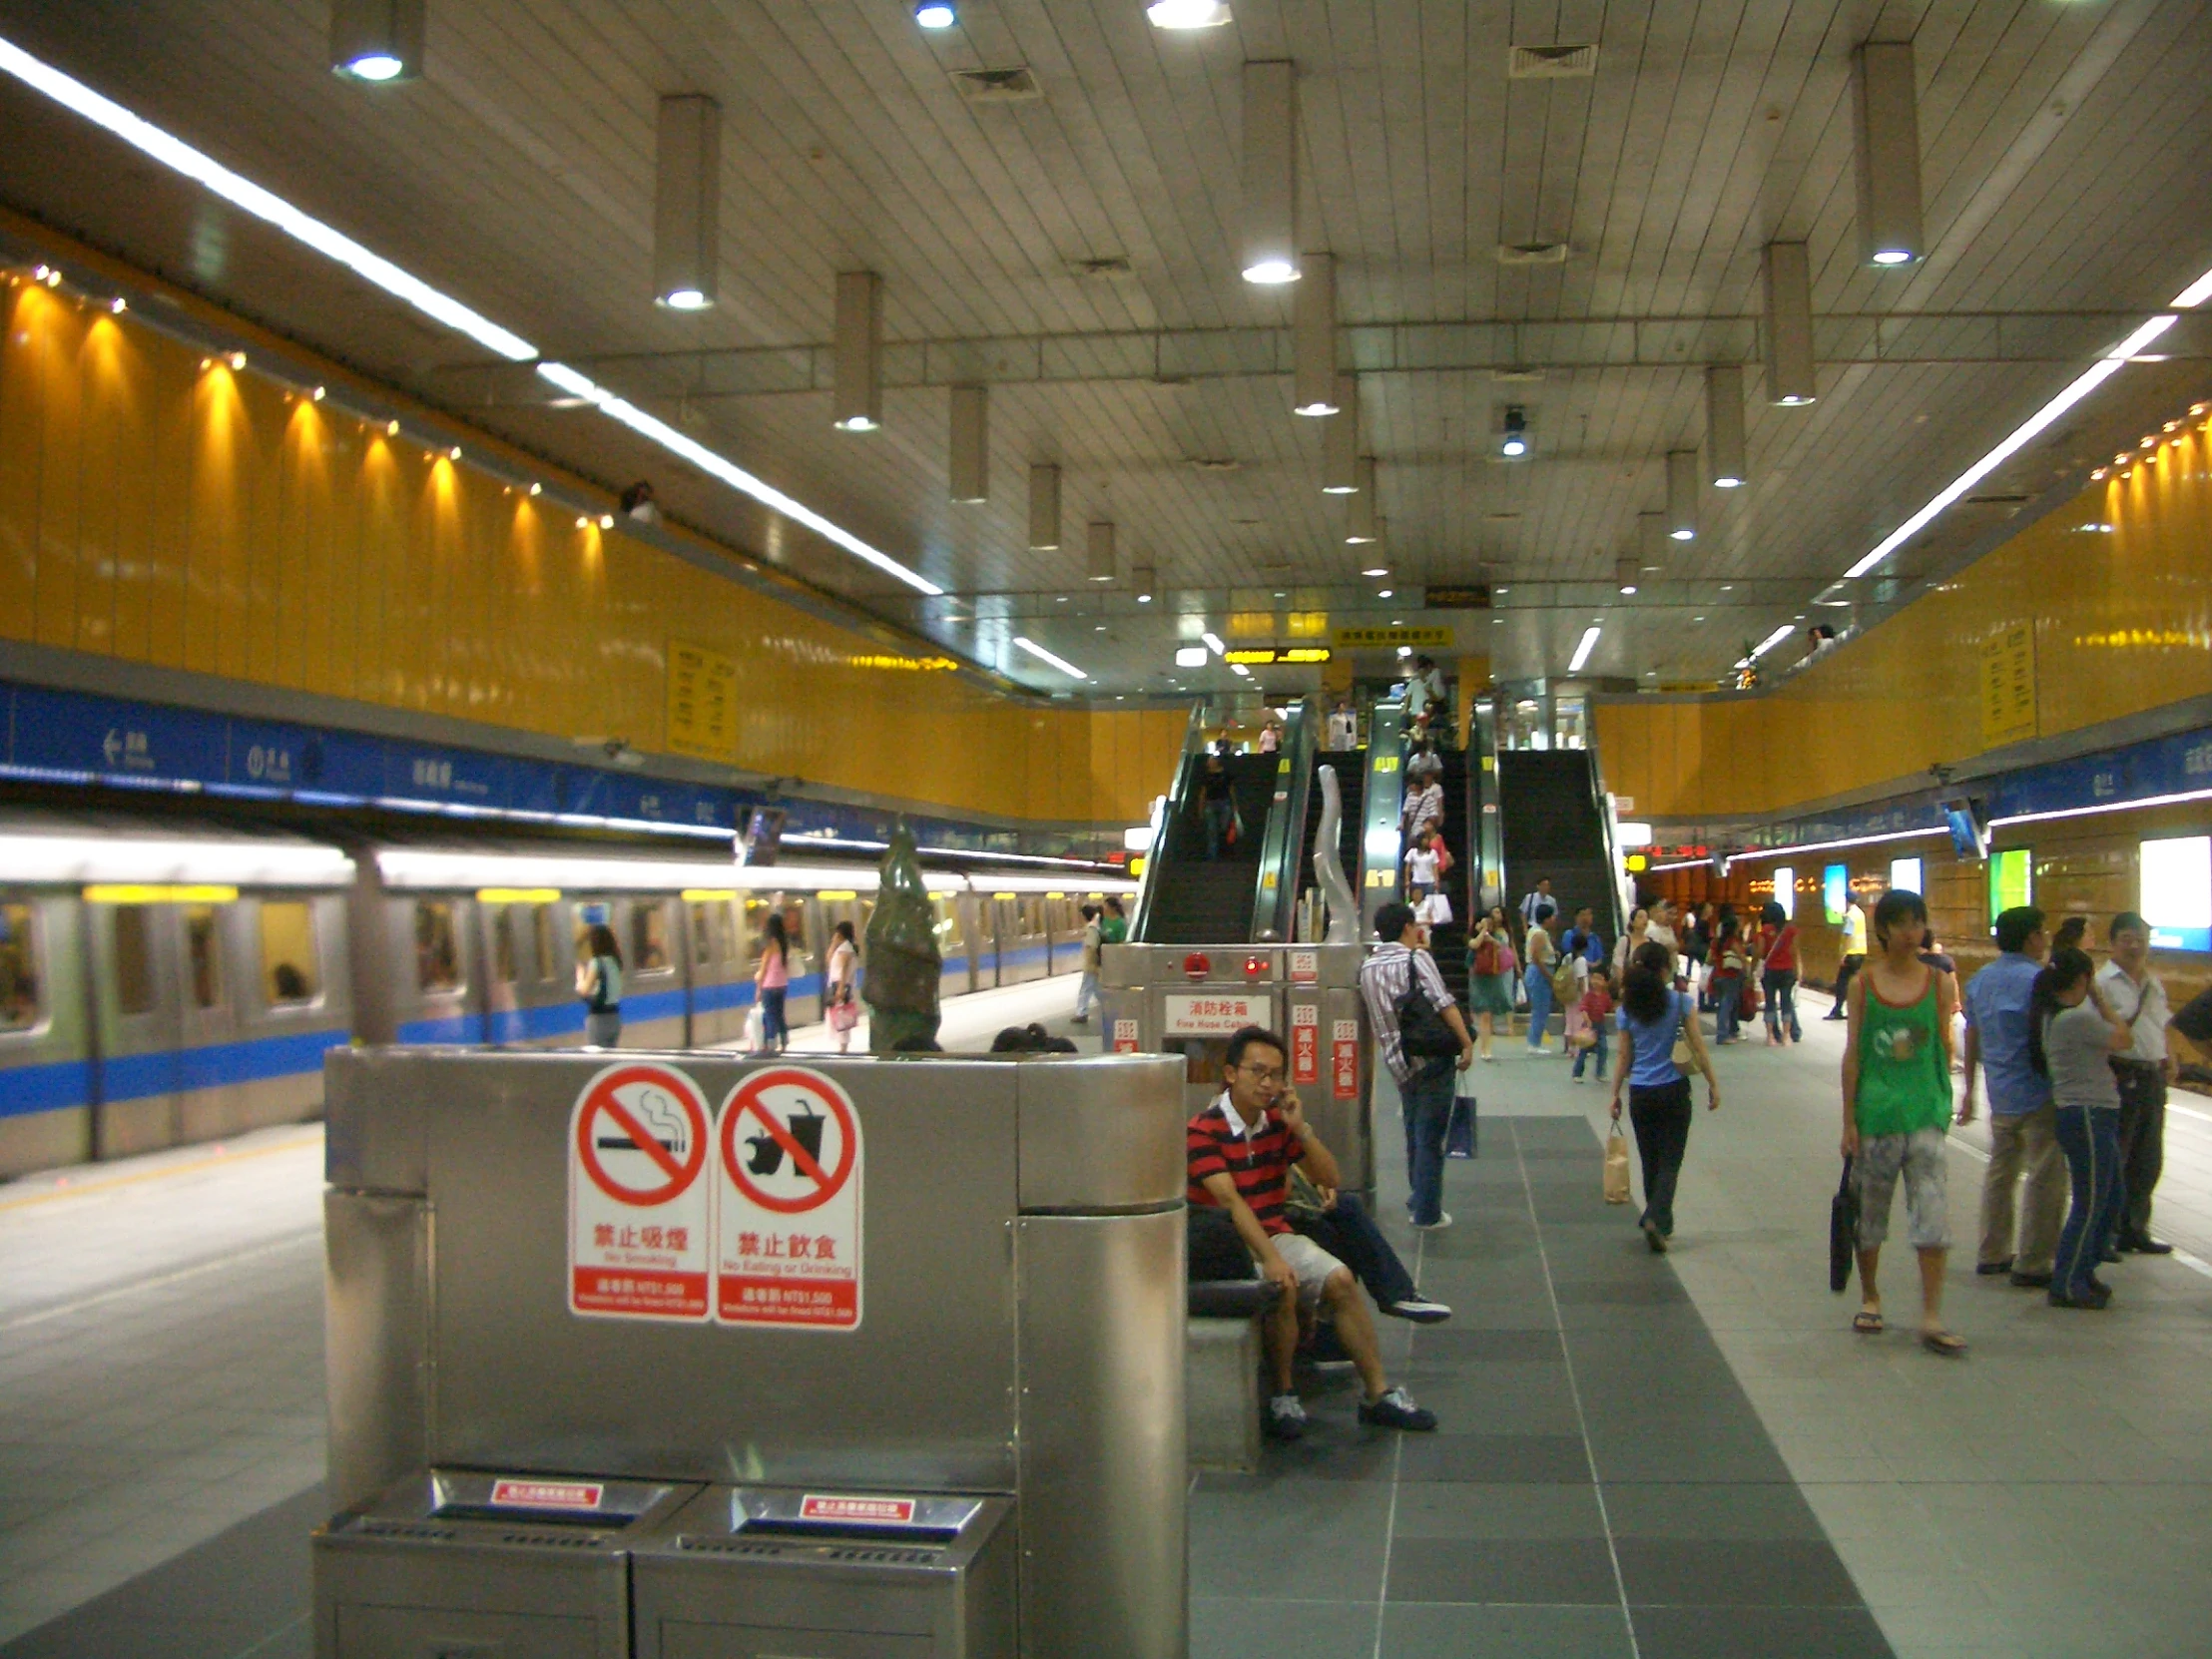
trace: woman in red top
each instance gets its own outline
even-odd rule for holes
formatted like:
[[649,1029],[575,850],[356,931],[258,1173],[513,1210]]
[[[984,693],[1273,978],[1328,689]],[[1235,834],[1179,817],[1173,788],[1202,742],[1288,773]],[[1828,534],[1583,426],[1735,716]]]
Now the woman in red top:
[[1762,907],[1763,978],[1765,989],[1765,1018],[1769,1045],[1782,1044],[1786,1027],[1788,1042],[1802,1042],[1802,1030],[1793,994],[1798,978],[1797,929],[1778,902],[1771,900]]

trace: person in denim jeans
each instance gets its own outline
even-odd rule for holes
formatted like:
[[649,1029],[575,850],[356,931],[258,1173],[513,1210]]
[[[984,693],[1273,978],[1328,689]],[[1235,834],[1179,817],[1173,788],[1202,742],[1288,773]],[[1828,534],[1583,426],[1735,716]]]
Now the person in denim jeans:
[[1802,1041],[1802,1029],[1795,1000],[1795,989],[1798,979],[1798,930],[1778,901],[1770,900],[1761,909],[1762,930],[1760,940],[1765,1021],[1770,1045],[1779,1045],[1785,1038],[1794,1043]]
[[1532,1053],[1546,1052],[1544,1044],[1552,1002],[1551,975],[1557,951],[1549,932],[1549,925],[1557,910],[1548,901],[1538,905],[1526,937],[1524,954],[1524,980],[1529,1000],[1527,1044]]
[[[1395,900],[1381,907],[1374,924],[1383,943],[1361,968],[1360,983],[1382,1060],[1397,1083],[1404,1116],[1412,1225],[1419,1230],[1449,1227],[1452,1218],[1440,1208],[1445,1139],[1454,1091],[1455,1072],[1467,1069],[1475,1055],[1475,1045],[1433,959],[1420,947],[1422,930],[1409,905]],[[1399,1004],[1416,984],[1459,1044],[1457,1056],[1406,1055],[1399,1025]]]

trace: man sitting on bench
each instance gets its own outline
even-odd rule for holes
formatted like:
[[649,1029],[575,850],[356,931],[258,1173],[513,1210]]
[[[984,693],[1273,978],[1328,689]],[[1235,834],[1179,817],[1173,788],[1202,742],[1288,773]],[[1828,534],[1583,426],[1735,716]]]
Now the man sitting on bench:
[[1375,1328],[1352,1272],[1315,1242],[1294,1232],[1285,1216],[1289,1172],[1295,1163],[1318,1188],[1337,1189],[1342,1181],[1336,1160],[1306,1119],[1301,1102],[1286,1080],[1288,1047],[1280,1035],[1249,1025],[1228,1041],[1224,1093],[1187,1126],[1188,1201],[1226,1210],[1261,1274],[1280,1288],[1264,1334],[1275,1384],[1264,1426],[1272,1437],[1289,1440],[1302,1436],[1309,1420],[1293,1381],[1301,1318],[1325,1305],[1364,1385],[1360,1421],[1398,1429],[1433,1430],[1437,1419],[1400,1387],[1388,1387],[1380,1359]]

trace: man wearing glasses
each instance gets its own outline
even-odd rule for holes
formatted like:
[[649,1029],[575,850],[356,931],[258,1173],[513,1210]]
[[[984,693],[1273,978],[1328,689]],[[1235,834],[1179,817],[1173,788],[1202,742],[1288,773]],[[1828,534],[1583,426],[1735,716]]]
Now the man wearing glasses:
[[1287,1046],[1280,1035],[1249,1025],[1230,1037],[1223,1094],[1187,1126],[1188,1202],[1226,1210],[1262,1276],[1279,1288],[1266,1328],[1266,1347],[1275,1382],[1265,1425],[1270,1436],[1291,1441],[1303,1435],[1309,1419],[1294,1384],[1293,1369],[1302,1318],[1325,1306],[1364,1385],[1359,1420],[1372,1425],[1422,1431],[1435,1429],[1435,1414],[1417,1405],[1402,1387],[1389,1387],[1380,1359],[1375,1329],[1352,1272],[1315,1242],[1294,1232],[1285,1214],[1289,1173],[1294,1164],[1319,1188],[1336,1190],[1342,1183],[1337,1161],[1305,1117],[1302,1102],[1286,1082]]

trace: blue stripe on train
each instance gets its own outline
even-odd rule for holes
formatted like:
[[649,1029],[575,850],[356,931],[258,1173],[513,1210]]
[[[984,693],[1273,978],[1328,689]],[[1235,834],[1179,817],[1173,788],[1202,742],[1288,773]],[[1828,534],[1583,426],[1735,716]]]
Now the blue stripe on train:
[[[494,1011],[490,1016],[490,1040],[496,1043],[543,1041],[583,1032],[586,1014],[581,1001],[565,1001],[537,1007]],[[398,1030],[399,1042],[413,1044],[469,1044],[477,1041],[477,1015],[461,1014],[404,1022]],[[626,1024],[683,1017],[685,992],[681,988],[624,996],[621,1007]],[[692,995],[694,1012],[750,1006],[754,999],[754,984],[749,981],[695,985]],[[819,973],[794,977],[788,992],[794,999],[820,994],[822,979]]]
[[[324,1051],[349,1043],[345,1032],[325,1029],[174,1050],[112,1057],[102,1063],[103,1093],[109,1103],[122,1103],[163,1093],[197,1091],[320,1070]],[[0,1070],[0,1117],[82,1106],[88,1101],[90,1068],[82,1059]]]

